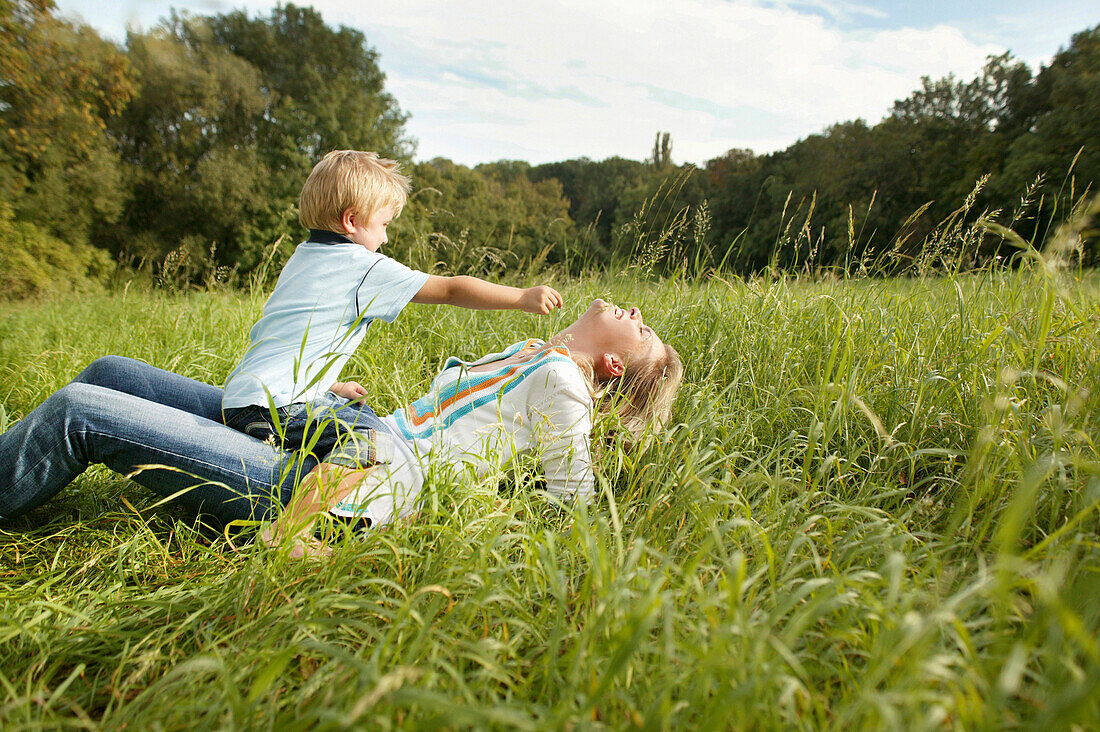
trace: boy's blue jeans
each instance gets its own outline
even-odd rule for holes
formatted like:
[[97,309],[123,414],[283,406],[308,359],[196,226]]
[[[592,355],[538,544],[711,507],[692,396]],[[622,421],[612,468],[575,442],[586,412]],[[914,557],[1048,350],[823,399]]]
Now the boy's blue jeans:
[[377,462],[373,437],[375,430],[386,434],[390,431],[371,408],[364,404],[350,404],[347,400],[327,392],[322,398],[309,403],[300,402],[276,409],[278,424],[274,423],[270,408],[254,406],[224,410],[223,419],[225,424],[252,437],[289,451],[304,450],[316,459],[352,467],[366,466]]
[[238,519],[263,519],[289,500],[295,485],[317,464],[313,456],[298,457],[221,424],[221,389],[127,358],[110,356],[98,359],[73,380],[0,436],[0,518],[16,517],[44,503],[93,463],[101,463],[158,493],[226,523]]

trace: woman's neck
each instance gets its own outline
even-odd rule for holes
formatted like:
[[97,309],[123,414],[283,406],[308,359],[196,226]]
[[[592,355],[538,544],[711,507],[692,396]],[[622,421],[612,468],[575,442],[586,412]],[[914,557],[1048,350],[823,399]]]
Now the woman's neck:
[[567,349],[574,360],[580,359],[589,361],[590,362],[594,360],[594,354],[586,340],[577,333],[576,334],[571,327],[563,330],[550,338],[547,342],[550,346],[563,347]]
[[571,358],[578,366],[590,381],[590,389],[596,389],[602,381],[596,371],[596,367],[598,355],[584,334],[575,332],[572,328],[567,328],[549,339],[548,344],[555,347],[563,347],[567,349]]

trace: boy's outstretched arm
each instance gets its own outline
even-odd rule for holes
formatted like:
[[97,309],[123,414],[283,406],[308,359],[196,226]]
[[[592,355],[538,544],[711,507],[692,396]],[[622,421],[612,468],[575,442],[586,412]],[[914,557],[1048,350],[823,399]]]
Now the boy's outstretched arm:
[[563,304],[561,296],[555,289],[547,286],[538,286],[527,288],[519,288],[491,283],[475,277],[465,276],[444,277],[431,275],[411,301],[420,304],[447,304],[472,309],[516,309],[535,314],[546,314]]

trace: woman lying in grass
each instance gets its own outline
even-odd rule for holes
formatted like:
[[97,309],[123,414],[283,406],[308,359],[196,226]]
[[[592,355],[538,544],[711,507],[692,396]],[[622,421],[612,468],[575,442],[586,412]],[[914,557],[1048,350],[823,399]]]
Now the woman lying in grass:
[[[593,491],[589,446],[594,411],[613,413],[634,439],[666,421],[683,370],[677,353],[644,324],[637,308],[626,311],[596,299],[584,314],[548,342],[527,340],[468,364],[451,358],[422,398],[384,418],[364,420],[370,426],[335,448],[320,465],[313,456],[285,451],[221,424],[221,389],[126,358],[110,356],[98,360],[0,437],[0,518],[14,518],[42,504],[94,463],[102,463],[160,494],[225,523],[270,519],[287,507],[280,520],[261,535],[265,542],[293,539],[296,554],[319,549],[311,534],[314,518],[326,513],[376,528],[413,511],[428,463],[471,466],[480,474],[529,450],[539,453],[550,494],[588,500]],[[345,393],[356,390],[352,384],[339,386]]]

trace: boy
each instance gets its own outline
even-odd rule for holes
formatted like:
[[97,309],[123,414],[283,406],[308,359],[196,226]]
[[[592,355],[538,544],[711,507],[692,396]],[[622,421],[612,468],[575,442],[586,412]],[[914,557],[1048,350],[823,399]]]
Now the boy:
[[516,309],[543,315],[562,305],[560,293],[545,285],[523,289],[498,285],[469,276],[443,277],[417,272],[377,252],[387,241],[386,227],[406,203],[411,180],[399,172],[397,163],[370,152],[346,150],[330,152],[316,165],[304,184],[299,201],[300,221],[311,233],[288,260],[259,320],[250,331],[251,346],[226,381],[222,404],[224,423],[261,440],[278,441],[287,451],[303,448],[323,460],[338,442],[342,442],[336,462],[351,467],[377,462],[372,441],[355,440],[356,433],[385,428],[369,406],[345,402],[365,395],[365,390],[356,382],[339,383],[337,377],[375,319],[392,322],[408,302],[454,305],[474,309]]

